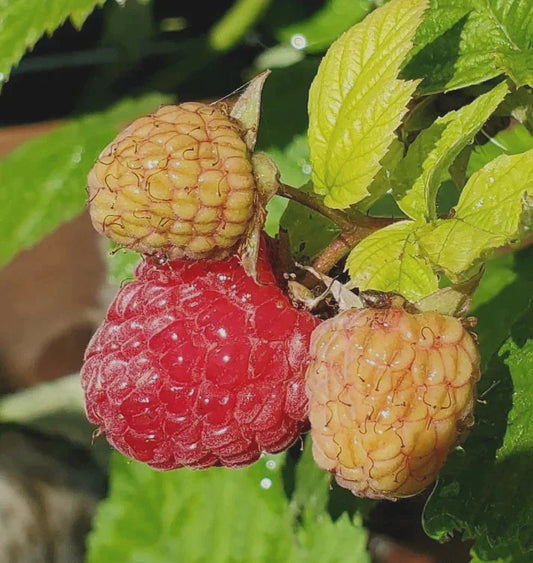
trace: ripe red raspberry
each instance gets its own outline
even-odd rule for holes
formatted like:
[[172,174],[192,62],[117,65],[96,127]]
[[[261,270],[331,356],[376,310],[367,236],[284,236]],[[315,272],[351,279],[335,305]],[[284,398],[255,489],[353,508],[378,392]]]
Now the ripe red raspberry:
[[294,442],[305,424],[306,410],[304,379],[310,336],[318,321],[307,312],[295,309],[277,285],[270,266],[265,257],[261,255],[258,264],[259,286],[247,275],[236,257],[217,262],[172,261],[159,268],[145,261],[136,268],[137,280],[122,287],[110,307],[105,320],[89,344],[81,374],[88,418],[102,429],[111,444],[125,455],[145,462],[157,469],[171,469],[183,466],[202,468],[215,465],[238,467],[252,463],[264,452],[280,452]]
[[227,255],[245,235],[254,214],[257,191],[248,149],[243,139],[244,134],[240,127],[223,109],[210,105],[193,102],[174,106],[166,106],[151,115],[137,119],[123,131],[104,149],[88,177],[88,188],[91,218],[95,229],[125,247],[146,254],[164,253],[170,258],[221,258]]
[[358,496],[393,499],[417,494],[434,481],[449,452],[459,441],[473,421],[474,387],[479,377],[479,355],[474,341],[459,319],[434,312],[411,314],[401,308],[383,309],[350,309],[322,324],[313,332],[311,346],[311,362],[307,371],[306,391],[308,396],[314,459],[318,465],[334,474],[338,483]]

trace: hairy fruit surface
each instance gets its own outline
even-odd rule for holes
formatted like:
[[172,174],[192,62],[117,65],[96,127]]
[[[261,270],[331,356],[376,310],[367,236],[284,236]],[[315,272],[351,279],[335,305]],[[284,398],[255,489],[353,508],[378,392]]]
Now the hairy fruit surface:
[[401,308],[383,309],[357,309],[353,308],[323,323],[313,333],[311,345],[311,361],[307,371],[306,390],[308,396],[314,459],[320,467],[334,474],[338,483],[358,496],[392,499],[410,496],[420,492],[435,480],[451,448],[458,444],[472,422],[476,382],[479,378],[479,355],[473,339],[459,319],[434,312],[411,314]]
[[136,120],[124,130],[103,150],[88,177],[88,192],[92,222],[97,231],[125,247],[146,254],[163,253],[170,258],[224,258],[245,235],[254,213],[256,198],[256,187],[249,154],[239,125],[220,108],[202,103],[191,102],[163,107],[153,114]]
[[89,344],[81,373],[88,418],[105,433],[109,442],[122,453],[159,469],[172,469],[184,466],[202,468],[217,465],[239,467],[254,462],[262,452],[280,452],[294,442],[306,423],[305,370],[308,364],[310,336],[318,321],[307,312],[295,309],[277,285],[269,263],[261,254],[258,264],[259,286],[247,275],[236,257],[217,262],[171,261],[161,268],[144,261],[136,268],[137,279],[121,288],[109,309],[105,320]]

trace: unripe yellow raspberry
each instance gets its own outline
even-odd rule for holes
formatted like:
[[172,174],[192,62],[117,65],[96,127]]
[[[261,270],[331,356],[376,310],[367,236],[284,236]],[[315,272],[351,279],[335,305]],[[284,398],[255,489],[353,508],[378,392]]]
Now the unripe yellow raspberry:
[[307,373],[306,390],[308,396],[314,459],[320,467],[334,474],[338,483],[360,497],[394,499],[417,494],[435,480],[450,450],[459,443],[473,421],[472,415],[475,397],[475,384],[479,378],[479,355],[473,338],[459,319],[434,312],[411,314],[401,308],[381,309],[357,309],[353,308],[325,322],[315,328],[311,343],[311,361]]
[[136,120],[118,135],[102,152],[88,177],[88,186],[91,218],[96,229],[122,246],[145,254],[163,254],[172,259],[183,257],[196,258],[221,258],[227,255],[245,235],[253,215],[256,198],[256,187],[248,150],[240,126],[221,108],[201,103],[185,103],[163,107],[153,114]]

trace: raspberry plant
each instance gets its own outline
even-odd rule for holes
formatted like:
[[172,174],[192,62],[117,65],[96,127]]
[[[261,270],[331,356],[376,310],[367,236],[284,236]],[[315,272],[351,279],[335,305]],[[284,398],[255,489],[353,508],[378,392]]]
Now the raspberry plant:
[[[246,469],[216,468],[161,473],[115,454],[110,466],[111,494],[101,507],[89,544],[88,561],[235,561],[368,561],[365,526],[376,501],[361,501],[335,485],[330,493],[330,475],[313,462],[334,473],[341,484],[364,496],[394,498],[427,491],[422,523],[428,536],[442,541],[454,534],[472,542],[472,561],[529,562],[533,556],[533,505],[526,490],[533,465],[531,416],[533,349],[531,336],[533,152],[533,8],[529,0],[394,0],[383,2],[330,0],[317,12],[302,14],[295,2],[240,0],[200,40],[181,46],[167,73],[148,73],[143,96],[104,76],[92,84],[104,99],[115,98],[115,89],[126,97],[101,111],[74,118],[51,133],[24,144],[0,161],[1,260],[3,264],[84,209],[87,174],[94,223],[119,244],[108,257],[110,278],[120,283],[132,277],[135,263],[139,279],[125,285],[88,351],[83,384],[96,398],[87,413],[125,454],[167,469],[179,465],[212,465],[225,460],[209,449],[198,458],[165,460],[138,437],[127,436],[114,409],[125,409],[119,386],[105,390],[90,382],[110,376],[99,372],[119,346],[123,364],[135,361],[127,343],[145,345],[159,333],[113,341],[127,321],[114,313],[128,295],[155,324],[165,316],[145,294],[165,284],[174,297],[185,287],[171,269],[195,272],[208,316],[223,288],[204,287],[211,268],[243,267],[260,281],[239,273],[256,292],[274,291],[293,317],[323,321],[314,333],[307,381],[311,430],[285,454],[265,455]],[[201,107],[231,116],[235,138],[243,144],[238,163],[250,179],[248,196],[260,185],[264,194],[239,205],[238,230],[220,239],[219,226],[196,220],[198,211],[225,215],[231,195],[209,191],[209,209],[191,192],[208,165],[219,166],[227,154],[190,165],[191,184],[168,183],[168,163],[187,164],[140,126],[167,112],[166,105],[186,102],[203,82]],[[43,32],[52,32],[68,15],[78,27],[99,2],[89,0],[49,1],[45,11],[34,1],[1,7],[7,33],[0,38],[0,72],[6,81],[12,67]],[[413,317],[421,335],[430,324],[433,337],[420,371],[406,365],[405,401],[397,402],[378,388],[393,372],[403,319]],[[198,207],[193,220],[171,201],[160,202],[137,172],[144,166],[126,159],[138,150],[156,158],[163,191]],[[408,419],[415,396],[426,396],[428,385],[419,372],[439,379],[435,400],[424,404],[446,414],[446,424]],[[263,226],[278,245],[273,263],[282,275],[273,286],[261,287],[259,229]],[[254,461],[261,451],[281,451],[306,424],[303,408],[291,418],[292,428],[254,446],[242,464]],[[139,391],[128,425],[153,435],[151,411],[167,416],[157,392],[143,411],[147,394]],[[231,59],[253,28],[270,47],[258,52],[252,67],[236,69]],[[423,451],[406,481],[400,482],[396,459],[414,461],[402,451],[410,440]],[[385,372],[369,380],[379,392],[358,391],[361,359]],[[106,3],[105,14],[124,20],[150,5],[129,0],[123,9]],[[371,407],[382,400],[378,415],[393,415],[395,443],[380,432]],[[173,352],[163,330],[157,346],[150,348],[152,367]],[[255,74],[259,75],[232,108],[233,98],[210,104]],[[381,310],[357,301],[382,295],[407,302]],[[237,346],[255,339],[253,311]],[[213,79],[220,67],[236,81],[225,89]],[[112,162],[114,147],[124,141],[125,164]],[[278,320],[270,310],[260,329],[270,333]],[[187,413],[192,425],[204,415],[196,402]],[[289,342],[295,333],[288,323],[278,341]],[[481,377],[474,400],[479,365],[473,342],[478,341]],[[301,386],[306,358],[295,367]],[[348,319],[369,321],[355,332]],[[373,435],[362,437],[362,427],[371,420]],[[250,379],[266,359],[248,366]],[[478,318],[474,337],[466,314]],[[131,235],[123,236],[124,222],[135,226]],[[335,390],[341,377],[353,387]],[[445,401],[453,386],[453,410]],[[105,359],[91,369],[94,354]],[[274,375],[279,354],[269,360]],[[206,358],[214,341],[205,340]],[[169,403],[184,407],[174,394]],[[378,458],[389,447],[395,455]],[[323,442],[323,429],[334,429]],[[373,473],[378,461],[381,481]]]

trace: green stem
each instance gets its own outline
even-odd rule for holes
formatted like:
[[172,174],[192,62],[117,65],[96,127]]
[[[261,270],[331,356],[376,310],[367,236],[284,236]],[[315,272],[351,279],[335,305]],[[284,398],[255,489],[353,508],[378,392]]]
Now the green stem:
[[372,217],[356,211],[335,209],[326,206],[322,198],[314,194],[303,191],[281,183],[277,194],[299,203],[319,213],[334,223],[342,232],[322,252],[314,261],[313,266],[316,270],[326,274],[359,242],[373,232],[383,228],[399,220],[392,218]]
[[351,230],[342,232],[317,256],[313,263],[313,267],[320,272],[326,274],[342,259],[362,240],[372,233],[393,223],[394,219],[387,218],[369,217],[365,216],[368,221],[363,225],[354,225]]
[[[280,183],[278,191],[278,195],[297,202],[319,213],[323,216],[331,221],[343,231],[350,231],[354,226],[354,216],[350,213],[337,209],[333,209],[325,205],[321,197],[290,186],[285,184]],[[362,218],[366,216],[361,214]]]

